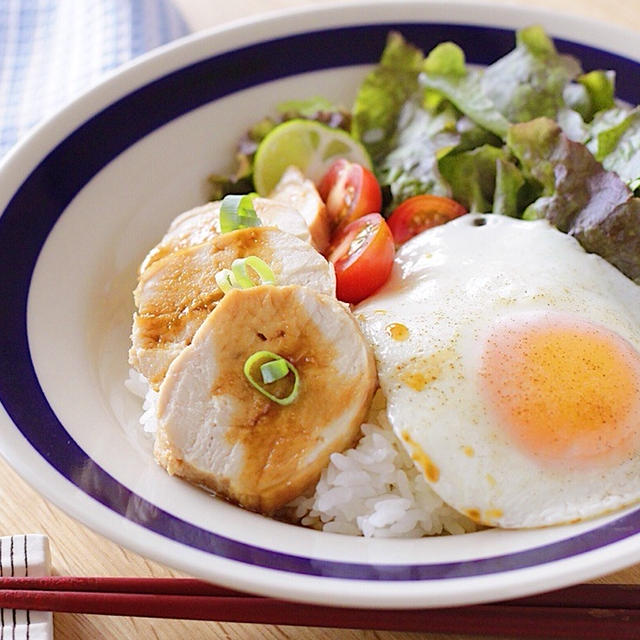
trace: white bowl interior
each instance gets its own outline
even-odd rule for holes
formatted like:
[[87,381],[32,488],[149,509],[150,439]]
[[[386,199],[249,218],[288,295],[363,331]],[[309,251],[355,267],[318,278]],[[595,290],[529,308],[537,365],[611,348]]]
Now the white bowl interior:
[[[144,433],[139,423],[141,401],[123,387],[128,374],[127,354],[133,309],[132,292],[136,282],[136,270],[146,252],[159,239],[175,214],[206,201],[206,178],[209,173],[226,171],[238,136],[256,117],[252,104],[266,105],[276,96],[312,96],[316,86],[323,86],[323,93],[350,105],[354,88],[365,71],[357,67],[277,81],[243,91],[184,115],[137,142],[101,171],[81,190],[52,230],[38,260],[29,297],[29,337],[36,372],[50,404],[75,441],[96,462],[137,495],[168,512],[211,531],[249,543],[267,540],[274,550],[296,553],[311,552],[318,557],[346,561],[360,556],[376,563],[414,562],[437,553],[441,561],[458,561],[525,549],[571,536],[602,523],[594,521],[577,526],[515,532],[494,530],[472,534],[472,540],[449,536],[409,541],[369,540],[316,532],[285,524],[245,511],[169,475],[153,462],[151,437]],[[211,142],[202,144],[202,131],[211,131]],[[238,128],[219,126],[232,120]]]

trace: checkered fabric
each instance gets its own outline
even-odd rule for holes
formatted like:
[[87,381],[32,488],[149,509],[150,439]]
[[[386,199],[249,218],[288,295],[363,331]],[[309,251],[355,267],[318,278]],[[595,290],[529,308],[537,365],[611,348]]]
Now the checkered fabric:
[[107,72],[141,54],[188,33],[188,28],[180,13],[166,0],[0,0],[0,158],[39,121],[53,113],[80,93],[94,84]]

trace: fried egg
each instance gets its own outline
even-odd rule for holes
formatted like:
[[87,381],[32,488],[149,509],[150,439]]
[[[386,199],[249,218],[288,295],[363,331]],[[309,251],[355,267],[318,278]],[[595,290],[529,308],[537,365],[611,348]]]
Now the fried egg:
[[470,214],[416,236],[399,249],[389,282],[376,294],[354,309],[358,320],[374,348],[380,385],[387,398],[387,414],[393,429],[431,486],[448,504],[482,524],[508,528],[541,526],[578,521],[617,509],[640,500],[640,288],[600,257],[585,252],[573,238],[556,230],[545,221],[523,221],[502,216]]

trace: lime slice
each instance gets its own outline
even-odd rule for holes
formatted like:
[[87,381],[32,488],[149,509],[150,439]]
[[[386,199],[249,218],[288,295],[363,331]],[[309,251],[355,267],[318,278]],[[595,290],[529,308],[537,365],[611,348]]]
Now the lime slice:
[[342,158],[361,164],[371,170],[371,161],[365,148],[342,129],[336,129],[312,120],[295,119],[280,124],[268,133],[259,145],[254,160],[254,186],[260,195],[267,196],[273,189],[286,169],[292,165],[297,166],[308,178],[317,183],[335,159]]

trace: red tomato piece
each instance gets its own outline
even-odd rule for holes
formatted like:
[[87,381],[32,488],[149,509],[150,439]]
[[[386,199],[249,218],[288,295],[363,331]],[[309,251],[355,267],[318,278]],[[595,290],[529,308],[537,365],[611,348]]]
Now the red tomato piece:
[[393,237],[387,224],[380,214],[372,213],[361,217],[345,226],[335,237],[329,249],[328,259],[334,266],[336,277],[336,293],[340,301],[356,304],[372,294],[385,283],[390,274],[395,253]]
[[467,213],[466,208],[451,198],[429,194],[412,196],[395,208],[388,220],[389,225],[396,245],[400,245],[419,233],[429,228],[443,224],[454,218]]
[[318,185],[318,191],[326,206],[332,230],[334,231],[343,227],[358,218],[369,213],[380,212],[382,203],[382,196],[380,187],[374,175],[371,171],[359,164],[350,162],[345,159],[337,159],[330,167]]

